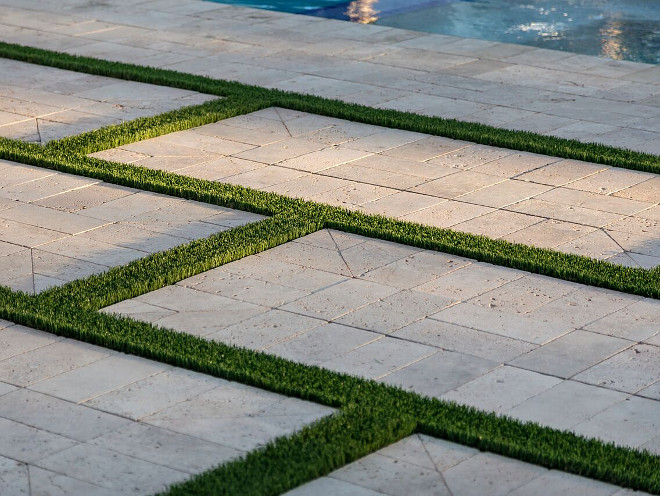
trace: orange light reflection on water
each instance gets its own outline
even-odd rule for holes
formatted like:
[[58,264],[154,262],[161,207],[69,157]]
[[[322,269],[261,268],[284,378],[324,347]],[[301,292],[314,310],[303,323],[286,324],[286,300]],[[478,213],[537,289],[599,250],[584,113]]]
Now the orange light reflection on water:
[[375,4],[377,4],[378,0],[354,0],[349,5],[345,14],[349,17],[350,21],[365,24],[372,23],[378,20],[379,11],[374,8]]

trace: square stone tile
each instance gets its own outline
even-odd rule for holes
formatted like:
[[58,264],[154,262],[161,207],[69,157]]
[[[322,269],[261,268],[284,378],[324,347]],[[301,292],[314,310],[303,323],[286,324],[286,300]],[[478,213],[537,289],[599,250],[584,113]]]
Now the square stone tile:
[[556,378],[512,367],[505,366],[496,369],[458,388],[443,395],[444,399],[473,406],[479,409],[501,413],[507,411],[532,397],[537,395],[559,384],[561,380]]
[[563,378],[569,378],[629,347],[632,343],[622,339],[585,331],[577,330],[563,336],[509,362],[511,365]]

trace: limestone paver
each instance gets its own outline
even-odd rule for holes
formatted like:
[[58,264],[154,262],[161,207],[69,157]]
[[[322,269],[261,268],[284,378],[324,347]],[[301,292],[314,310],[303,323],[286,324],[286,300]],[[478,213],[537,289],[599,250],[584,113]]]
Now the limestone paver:
[[[611,261],[618,264],[648,268],[660,265],[657,222],[652,212],[660,202],[660,195],[653,189],[654,175],[554,157],[519,152],[405,131],[395,130],[277,108],[267,109],[202,127],[96,153],[97,157],[178,172],[185,175],[241,185],[434,226],[459,230]],[[149,156],[138,160],[130,154],[136,151]],[[209,149],[225,155],[213,158]]]
[[391,496],[404,496],[412,492],[419,495],[476,495],[480,494],[517,496],[544,494],[558,496],[565,494],[578,494],[592,496],[607,496],[619,493],[620,488],[586,478],[546,469],[462,446],[417,433],[331,473],[327,476],[305,484],[287,493],[287,496],[309,496],[317,494],[328,494],[366,496],[386,495]]
[[[103,311],[123,314],[215,340],[259,350],[301,362],[386,382],[426,395],[451,400],[559,428],[575,429],[600,415],[624,417],[634,414],[650,419],[650,413],[619,412],[619,403],[635,399],[634,404],[655,408],[659,376],[657,333],[660,311],[656,301],[486,264],[463,258],[329,230],[323,230],[297,240],[223,266],[162,289],[109,307]],[[636,434],[636,447],[659,436],[654,429]],[[549,404],[569,409],[564,416],[554,414]],[[594,423],[590,435],[599,437],[598,423]]]
[[[0,63],[0,88],[0,136],[45,144],[49,141],[97,129],[101,127],[156,114],[186,106],[202,103],[217,97],[190,91],[125,81],[117,81],[106,77],[82,75],[78,73],[20,62],[2,59]],[[80,79],[81,85],[77,88],[74,84],[65,85]]]
[[0,161],[0,195],[6,202],[0,210],[0,284],[33,293],[80,278],[106,271],[112,266],[123,265],[144,256],[262,218],[257,215],[113,185],[94,180],[7,161]]
[[[0,320],[0,341],[3,352],[0,357],[0,491],[4,494],[152,494],[191,476],[238,457],[278,436],[288,434],[332,412],[329,408],[135,357],[58,337]],[[233,428],[218,430],[232,433],[228,436],[211,435],[222,422],[208,419],[222,419]],[[185,423],[177,424],[178,415],[184,415]]]
[[[627,147],[657,154],[659,109],[654,103],[658,93],[658,68],[647,64],[602,59],[542,49],[352,23],[187,0],[173,8],[168,1],[133,3],[127,11],[102,4],[91,6],[84,0],[66,0],[66,17],[57,6],[27,4],[17,0],[3,0],[2,40],[108,59],[162,67],[220,78],[302,92],[378,106],[449,117]],[[31,86],[36,90],[52,90],[58,83],[70,96],[100,99],[103,93],[116,97],[123,83],[97,83],[88,75],[68,75],[55,82],[40,72]],[[114,99],[95,107],[54,107],[58,111],[74,108],[79,112],[105,113],[119,119],[135,110],[113,109]],[[30,139],[39,139],[39,130],[27,120],[16,132]],[[19,85],[26,71],[22,69],[3,83]]]

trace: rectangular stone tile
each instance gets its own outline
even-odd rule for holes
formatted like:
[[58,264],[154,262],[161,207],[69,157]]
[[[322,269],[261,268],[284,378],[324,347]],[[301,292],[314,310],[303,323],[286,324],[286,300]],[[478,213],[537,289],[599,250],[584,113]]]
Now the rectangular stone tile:
[[459,200],[463,201],[491,207],[500,208],[539,195],[552,188],[549,186],[514,180],[506,180],[471,193],[461,196]]
[[18,325],[3,325],[0,331],[0,360],[3,360],[24,354],[26,353],[52,344],[63,339],[53,335],[34,330],[30,328]]
[[335,320],[339,323],[369,330],[380,333],[388,334],[409,324],[433,314],[452,303],[450,299],[415,291],[405,290],[349,313]]
[[365,488],[373,492],[364,493],[364,496],[371,496],[371,494],[386,494],[400,496],[411,493],[416,494],[431,494],[439,496],[447,496],[451,494],[446,487],[442,477],[435,469],[423,467],[382,455],[378,453],[374,453],[334,472],[330,475],[330,479],[336,479],[351,484],[349,494],[363,495],[352,487]]
[[446,350],[474,356],[499,363],[503,363],[536,348],[535,344],[470,328],[455,324],[428,319],[424,319],[413,323],[391,333],[398,338],[418,342]]
[[318,172],[346,163],[351,162],[369,155],[371,153],[348,148],[332,147],[328,147],[319,150],[310,152],[300,156],[282,161],[278,165],[306,172]]
[[169,366],[124,354],[113,354],[113,355],[31,385],[30,389],[72,402],[79,403],[128,385],[159,373],[169,368]]
[[280,309],[327,320],[335,319],[351,311],[358,309],[382,298],[394,294],[398,290],[384,285],[356,279],[349,279],[305,297],[280,307]]
[[19,386],[26,386],[77,368],[101,359],[109,355],[107,351],[101,348],[83,343],[67,340],[62,340],[32,350],[19,355],[15,355],[0,362],[0,380]]
[[251,149],[234,155],[236,157],[272,165],[285,160],[301,156],[320,149],[322,146],[300,138],[287,138],[275,143],[263,145],[258,148]]
[[101,412],[47,395],[24,389],[20,389],[0,397],[0,417],[18,422],[28,426],[79,441],[87,441],[99,435],[100,432],[111,431],[130,424],[130,420]]
[[366,203],[361,206],[361,210],[367,213],[378,214],[390,217],[397,217],[406,215],[447,201],[437,197],[409,192],[410,191],[401,191],[385,197]]
[[103,220],[95,219],[36,205],[24,204],[11,209],[2,211],[2,215],[5,219],[23,223],[34,226],[66,233],[71,234],[75,234],[101,226],[105,223]]
[[[362,274],[360,278],[401,289],[409,289],[425,283],[461,268],[470,265],[470,260],[465,258],[441,253],[423,250],[416,252],[408,253],[405,257],[372,269]],[[357,251],[362,247],[356,247],[350,251]],[[351,255],[346,256],[350,259]]]
[[453,229],[474,234],[486,236],[492,238],[498,238],[503,236],[534,225],[542,221],[542,218],[503,210],[498,210],[453,226]]
[[78,236],[71,236],[65,238],[41,245],[40,244],[39,251],[70,257],[100,265],[110,266],[123,265],[145,256],[145,252],[102,242]]
[[334,323],[330,323],[313,329],[294,338],[268,348],[269,353],[297,362],[313,365],[318,365],[338,357],[368,343],[380,339],[382,335]]
[[633,341],[642,341],[654,335],[657,331],[660,320],[660,302],[649,299],[644,299],[608,315],[587,325],[585,329],[607,335],[614,336]]
[[378,153],[403,145],[414,142],[427,137],[426,135],[409,131],[394,129],[380,128],[378,132],[353,140],[345,145],[348,148],[365,152]]
[[617,403],[587,420],[573,427],[574,431],[584,436],[598,438],[608,442],[613,442],[621,446],[638,447],[657,437],[660,433],[660,401],[652,400],[633,396],[624,401]]
[[[481,453],[448,469],[443,474],[447,484],[453,494],[489,494],[493,496],[501,496],[509,494],[520,486],[533,481],[547,472],[544,468],[489,453]],[[476,478],[475,474],[480,474]]]
[[369,239],[362,243],[355,244],[342,250],[341,255],[350,270],[352,275],[356,277],[361,276],[368,272],[385,266],[391,263],[414,255],[418,255],[417,259],[419,263],[423,263],[428,260],[423,254],[423,250],[418,248],[381,240]]
[[584,235],[555,247],[558,251],[577,254],[600,260],[610,260],[614,257],[623,254],[625,251],[619,243],[612,239],[605,230],[598,229]]
[[658,195],[658,189],[660,186],[660,178],[656,176],[636,184],[629,187],[623,188],[614,193],[614,196],[650,203],[656,203],[660,202],[660,195]]
[[154,375],[96,397],[83,403],[84,405],[103,411],[137,420],[152,414],[170,406],[189,399],[202,393],[226,384],[223,380],[180,369],[170,369],[158,374]]
[[516,179],[554,186],[561,186],[587,177],[610,168],[606,166],[576,160],[564,159],[525,173],[518,176]]
[[[616,168],[609,168],[587,177],[570,183],[566,187],[572,189],[576,189],[604,195],[608,195],[654,178],[652,174]],[[644,201],[642,198],[632,198],[633,200]]]
[[480,166],[475,167],[472,171],[499,176],[505,178],[512,178],[529,172],[559,161],[556,157],[523,152],[517,152],[502,158],[497,159]]
[[170,249],[174,247],[187,243],[189,240],[185,238],[157,232],[132,226],[124,223],[112,223],[100,227],[80,234],[76,237],[84,238],[95,242],[99,242],[102,246],[109,243],[144,253],[153,253]]
[[629,341],[580,330],[576,330],[559,338],[509,362],[511,365],[564,378],[569,378],[631,346]]
[[494,208],[456,201],[446,202],[399,217],[403,220],[443,228],[447,228],[487,214],[493,212]]
[[596,228],[574,223],[551,219],[538,223],[510,234],[505,235],[501,238],[514,243],[528,245],[543,248],[554,248],[558,246],[572,241],[596,230]]
[[577,375],[574,379],[606,388],[631,393],[636,393],[660,380],[660,347],[643,344],[637,344],[599,363]]
[[371,379],[377,379],[406,366],[428,357],[437,352],[436,348],[417,343],[408,342],[386,336],[382,339],[377,340],[355,349],[341,356],[321,364],[322,367],[339,372]]
[[444,395],[443,399],[473,406],[479,409],[500,413],[504,412],[533,397],[559,384],[561,380],[556,378],[512,367],[505,366],[496,369]]
[[506,415],[525,422],[530,421],[556,429],[563,430],[569,429],[575,425],[588,419],[615,404],[625,400],[629,395],[602,388],[571,381],[564,381],[505,412]]
[[450,351],[439,350],[434,354],[397,370],[378,379],[385,383],[401,387],[419,394],[431,397],[439,397],[443,394],[464,384],[484,374],[497,367],[500,363],[474,356]]
[[[46,456],[37,462],[39,467],[61,473],[65,471],[77,479],[115,491],[121,494],[129,487],[135,492],[146,493],[151,493],[164,490],[170,485],[176,482],[180,482],[190,477],[187,473],[144,461],[96,446],[88,444],[80,444],[74,447],[51,456]],[[103,470],[97,470],[96,467],[103,467]]]
[[369,184],[359,183],[353,183],[346,186],[310,196],[307,198],[310,200],[343,208],[350,210],[359,210],[361,205],[397,193],[399,190]]
[[442,178],[425,183],[410,189],[413,192],[450,199],[493,185],[502,181],[502,179],[492,176],[469,171],[457,171],[456,173]]
[[619,496],[624,496],[623,492],[620,494],[618,486],[613,485],[574,475],[563,472],[553,470],[527,483],[510,493],[511,496],[534,495],[560,496],[566,494],[580,494],[586,496],[610,496],[616,493]]
[[457,150],[447,152],[430,160],[429,163],[447,166],[456,168],[460,170],[466,170],[483,165],[513,154],[511,150],[470,143],[466,146]]
[[349,163],[330,168],[323,171],[323,174],[328,176],[360,183],[365,183],[389,188],[400,189],[406,189],[411,188],[421,183],[425,182],[425,179],[418,176],[387,171],[380,170],[369,167],[361,167],[357,165],[360,161],[355,161]]
[[438,156],[458,151],[472,143],[436,136],[429,136],[413,142],[406,144],[384,151],[383,154],[392,157],[404,158],[409,160],[426,161]]
[[351,277],[354,275],[348,263],[336,246],[328,248],[322,248],[313,245],[301,243],[288,243],[274,248],[262,254],[262,259],[274,260],[294,264],[303,268],[309,268],[329,272],[346,277]]
[[138,191],[131,188],[104,183],[93,185],[78,189],[69,190],[65,192],[47,197],[34,202],[35,204],[54,209],[72,213],[77,212],[132,194]]
[[455,173],[456,169],[449,167],[445,167],[435,164],[431,164],[399,157],[394,157],[381,154],[372,155],[352,161],[351,165],[373,169],[383,173],[388,172],[409,175],[428,180],[437,179]]
[[[32,248],[48,242],[63,238],[68,236],[68,234],[57,230],[47,229],[21,222],[17,222],[10,220],[0,219],[0,235],[3,241],[23,247]],[[5,212],[3,210],[0,215]]]
[[511,269],[484,263],[475,262],[464,266],[421,285],[415,287],[415,291],[421,291],[439,295],[458,301],[463,301],[494,289],[514,280],[524,277],[525,273]]
[[550,201],[598,210],[625,215],[631,215],[651,207],[653,204],[646,202],[604,195],[562,187],[559,187],[538,196],[538,199]]
[[90,442],[90,444],[135,458],[189,473],[194,474],[208,470],[239,456],[243,452],[231,448],[154,426],[134,422],[111,432],[104,432]]
[[229,121],[221,121],[216,123],[203,126],[195,130],[196,133],[206,135],[218,137],[227,140],[240,142],[256,146],[263,146],[289,138],[290,134],[284,129],[276,131],[268,130],[260,130],[256,132],[253,130],[229,124]]
[[616,244],[620,246],[624,250],[652,257],[656,257],[660,256],[660,239],[652,234],[643,232],[638,234],[624,233],[617,231],[606,230],[607,236],[611,237]]
[[0,418],[0,455],[25,463],[31,463],[54,453],[56,457],[62,451],[79,444],[78,442],[71,439],[4,418]]
[[309,174],[291,169],[277,166],[268,166],[265,167],[234,175],[228,177],[222,178],[222,182],[239,185],[251,188],[260,189],[268,188],[272,186],[299,178],[307,177]]
[[509,210],[545,218],[589,226],[598,227],[602,227],[619,220],[625,218],[622,214],[616,214],[608,212],[543,200],[536,198],[531,198],[505,207]]
[[110,222],[114,222],[126,219],[132,216],[169,206],[177,205],[186,200],[179,198],[170,197],[149,192],[140,191],[134,194],[116,199],[84,210],[84,215],[96,219],[101,219]]
[[35,202],[51,196],[61,194],[73,190],[84,189],[100,182],[97,180],[72,176],[65,174],[51,174],[39,179],[15,185],[3,187],[0,191],[0,195],[4,198],[24,202]]
[[214,333],[205,336],[206,339],[220,342],[231,345],[244,347],[255,350],[261,350],[293,338],[319,326],[326,325],[326,321],[275,309],[233,325]]
[[34,274],[47,277],[55,284],[54,280],[69,281],[86,277],[104,272],[109,268],[108,266],[97,264],[79,259],[47,252],[39,249],[32,249],[32,259]]

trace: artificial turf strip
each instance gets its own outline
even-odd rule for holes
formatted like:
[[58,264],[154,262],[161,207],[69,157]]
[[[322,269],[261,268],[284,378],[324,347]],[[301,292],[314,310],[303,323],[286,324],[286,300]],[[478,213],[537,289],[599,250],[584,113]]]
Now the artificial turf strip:
[[[472,234],[433,227],[361,213],[234,185],[187,177],[169,172],[102,160],[81,155],[67,153],[58,148],[42,147],[0,137],[0,158],[99,179],[116,184],[267,215],[278,215],[284,218],[297,219],[298,224],[305,222],[317,229],[327,227],[432,250],[446,252],[486,262],[580,283],[652,298],[660,299],[660,268],[648,269],[626,267],[582,256],[498,240]],[[184,278],[196,269],[184,268],[177,277]],[[77,298],[89,299],[89,291],[78,290]]]
[[314,96],[280,91],[173,71],[73,55],[14,44],[0,42],[0,57],[92,74],[197,91],[214,95],[261,102],[265,104],[392,128],[402,129],[506,148],[603,164],[647,172],[660,173],[660,156],[638,152],[592,143],[587,143],[522,131],[507,130],[485,125],[391,110],[377,109]]
[[[187,334],[159,328],[150,324],[84,309],[72,302],[58,303],[0,288],[0,317],[24,325],[207,374],[339,408],[341,413],[315,424],[288,438],[280,439],[240,460],[222,466],[175,487],[172,494],[275,494],[322,475],[416,431],[543,466],[593,478],[622,486],[660,494],[660,456],[639,452],[530,423],[524,423],[467,407],[428,398],[380,383],[293,362],[266,354],[229,346]],[[261,485],[258,480],[268,482],[268,487]]]

